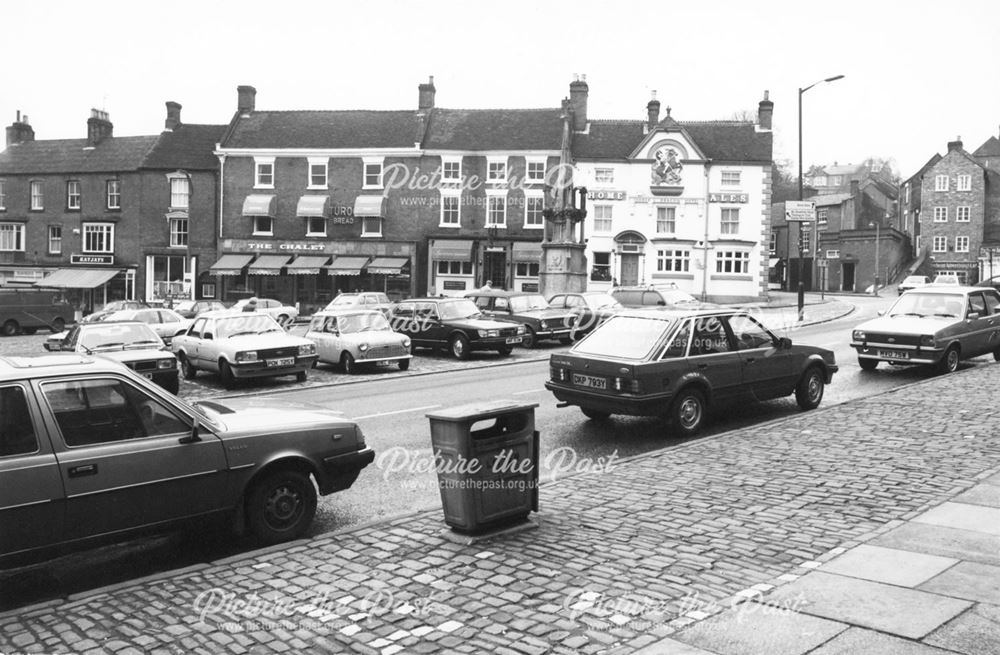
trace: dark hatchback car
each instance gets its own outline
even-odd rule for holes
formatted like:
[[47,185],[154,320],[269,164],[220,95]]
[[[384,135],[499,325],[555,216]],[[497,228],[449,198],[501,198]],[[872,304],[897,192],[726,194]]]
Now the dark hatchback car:
[[553,354],[550,359],[550,380],[545,385],[562,404],[579,406],[590,419],[605,419],[614,414],[666,417],[683,437],[695,433],[703,426],[709,407],[735,401],[762,401],[794,394],[800,407],[808,410],[819,406],[825,389],[838,369],[833,352],[820,347],[793,345],[790,339],[778,337],[751,316],[736,310],[705,309],[699,310],[642,309],[627,311],[612,317],[564,354]]
[[460,298],[424,298],[406,300],[394,305],[389,318],[392,329],[410,337],[413,349],[420,347],[435,349],[446,349],[457,359],[466,359],[472,351],[494,350],[503,355],[509,355],[515,345],[520,344],[525,332],[524,326],[492,320],[484,315],[471,300]]
[[552,309],[542,294],[499,290],[469,292],[465,297],[473,300],[485,316],[504,322],[522,324],[526,329],[522,343],[525,348],[532,348],[543,340],[557,340],[565,344],[570,344],[577,320],[577,313],[564,309]]
[[659,288],[651,287],[618,287],[613,289],[610,295],[625,307],[630,308],[653,307],[653,306],[695,308],[703,305],[698,300],[689,294],[676,288]]
[[210,311],[217,311],[227,309],[227,305],[221,301],[211,300],[203,300],[199,301],[184,301],[177,303],[173,310],[185,318],[194,318],[203,313]]
[[549,298],[549,305],[552,309],[570,311],[577,315],[576,329],[573,334],[574,338],[578,338],[590,333],[593,329],[625,308],[614,297],[604,292],[585,292],[583,293],[568,293],[556,294]]

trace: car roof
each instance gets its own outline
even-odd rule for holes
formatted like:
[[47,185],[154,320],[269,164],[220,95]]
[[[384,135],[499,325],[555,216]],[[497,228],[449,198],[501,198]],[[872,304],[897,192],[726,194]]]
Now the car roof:
[[499,297],[527,296],[542,295],[540,292],[509,291],[500,289],[489,289],[491,290],[473,291],[464,294],[466,298],[474,296]]
[[121,367],[119,363],[99,357],[95,357],[72,353],[54,353],[37,355],[17,356],[0,356],[0,380],[6,381],[36,376],[28,372],[29,369],[44,370],[45,375],[59,375],[81,373],[121,372]]
[[431,302],[435,303],[468,300],[468,297],[462,297],[447,296],[443,297],[433,297],[413,298],[409,298],[400,302],[399,304],[405,303],[420,302],[426,303]]
[[648,306],[644,307],[631,308],[620,311],[613,316],[618,317],[658,318],[662,319],[695,317],[738,314],[749,314],[746,310],[734,308],[717,307],[699,308],[681,308],[666,306]]
[[339,317],[355,315],[373,315],[384,316],[383,312],[378,310],[365,309],[361,308],[346,308],[342,309],[334,308],[332,309],[325,309],[314,313],[313,316],[332,317]]
[[938,286],[933,284],[904,292],[904,295],[913,294],[932,294],[953,295],[957,293],[965,293],[983,291],[984,287],[953,285],[946,285]]
[[88,329],[92,328],[105,327],[111,325],[136,325],[149,326],[145,322],[133,320],[119,320],[117,321],[103,321],[87,323],[80,323],[79,325],[82,329],[84,328]]

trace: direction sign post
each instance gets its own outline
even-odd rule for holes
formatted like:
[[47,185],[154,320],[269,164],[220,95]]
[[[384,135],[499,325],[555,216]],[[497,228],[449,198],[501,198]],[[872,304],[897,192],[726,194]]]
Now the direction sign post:
[[[815,201],[785,201],[786,222],[790,223],[794,222],[799,224],[798,286],[798,315],[799,321],[803,321],[804,303],[804,286],[803,275],[804,241],[803,237],[806,224],[815,224],[816,218]],[[800,179],[800,198],[801,196],[801,177]]]

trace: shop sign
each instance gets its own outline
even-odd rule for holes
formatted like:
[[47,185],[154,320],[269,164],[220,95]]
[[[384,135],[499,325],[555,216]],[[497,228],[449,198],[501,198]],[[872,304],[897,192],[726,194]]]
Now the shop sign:
[[644,195],[635,195],[633,199],[634,204],[650,204],[650,203],[658,205],[679,205],[682,201],[686,203],[691,203],[691,200],[685,200],[681,198],[673,197],[659,197]]
[[748,203],[749,201],[747,193],[709,193],[709,203]]
[[606,200],[621,201],[626,200],[627,196],[626,192],[622,190],[588,190],[587,198],[591,200]]
[[539,292],[539,283],[522,283],[521,288],[522,292]]
[[95,255],[71,254],[70,261],[71,264],[83,264],[92,265],[96,264],[103,265],[114,265],[114,255]]
[[329,223],[336,224],[353,225],[355,221],[353,214],[353,207],[341,205],[332,206],[331,217]]
[[249,241],[244,248],[249,251],[294,252],[324,252],[327,246],[322,243],[298,242],[271,242]]
[[444,290],[466,290],[466,281],[460,280],[444,280],[442,284]]

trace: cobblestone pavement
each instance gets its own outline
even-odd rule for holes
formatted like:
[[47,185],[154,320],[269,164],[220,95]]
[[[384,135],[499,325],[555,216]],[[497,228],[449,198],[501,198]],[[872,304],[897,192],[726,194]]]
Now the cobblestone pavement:
[[629,653],[715,615],[735,599],[779,587],[794,573],[854,546],[917,511],[958,495],[980,477],[1000,467],[1000,411],[994,402],[1000,365],[985,365],[944,377],[934,378],[878,395],[687,443],[543,485],[536,528],[468,546],[447,537],[440,511],[429,511],[70,597],[66,602],[23,609],[0,618],[0,651],[204,653],[233,652],[425,653],[429,652],[570,653]]

